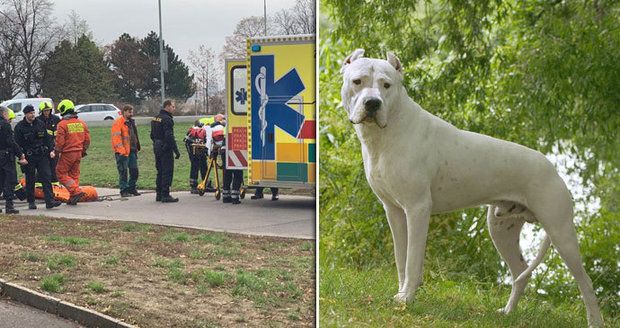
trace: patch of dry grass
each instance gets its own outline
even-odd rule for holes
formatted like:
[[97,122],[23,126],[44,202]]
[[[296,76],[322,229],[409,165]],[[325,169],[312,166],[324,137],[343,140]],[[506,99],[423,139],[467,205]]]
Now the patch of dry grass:
[[152,225],[103,221],[57,219],[0,215],[0,277],[15,283],[112,316],[142,327],[261,326],[313,326],[314,314],[314,243],[301,240],[267,237],[255,237]]

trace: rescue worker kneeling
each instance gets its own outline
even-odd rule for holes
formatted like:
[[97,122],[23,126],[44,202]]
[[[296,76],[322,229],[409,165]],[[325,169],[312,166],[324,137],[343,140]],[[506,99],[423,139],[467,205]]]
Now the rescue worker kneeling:
[[59,159],[57,167],[57,175],[60,182],[68,190],[71,195],[67,203],[69,205],[76,205],[85,194],[79,186],[80,170],[80,160],[88,154],[86,152],[90,144],[90,135],[87,125],[81,120],[80,120],[75,112],[75,107],[72,101],[65,99],[58,104],[58,110],[62,116],[62,120],[58,123],[56,136],[55,151]]
[[240,189],[243,178],[243,171],[235,169],[228,169],[226,165],[225,127],[226,123],[222,114],[215,115],[215,122],[211,126],[212,136],[214,147],[214,152],[218,152],[218,148],[221,156],[223,167],[224,165],[222,196],[223,203],[240,204]]
[[35,110],[33,106],[28,105],[23,108],[24,119],[17,124],[15,128],[15,139],[17,143],[22,149],[28,164],[21,167],[26,179],[26,197],[29,205],[29,209],[37,209],[34,192],[37,176],[41,182],[45,198],[46,208],[50,209],[61,205],[62,203],[54,199],[50,178],[51,178],[50,158],[55,158],[54,146],[54,142],[51,136],[47,133],[45,124],[35,116]]

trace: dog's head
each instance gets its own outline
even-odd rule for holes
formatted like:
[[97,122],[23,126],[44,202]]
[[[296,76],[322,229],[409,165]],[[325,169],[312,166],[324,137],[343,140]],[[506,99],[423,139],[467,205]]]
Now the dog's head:
[[393,103],[398,100],[402,83],[402,66],[399,59],[392,53],[388,51],[387,60],[366,58],[363,57],[364,49],[357,49],[344,60],[341,72],[343,76],[343,84],[341,92],[343,106],[347,111],[350,121],[354,124],[375,124],[383,128],[387,126],[388,116]]

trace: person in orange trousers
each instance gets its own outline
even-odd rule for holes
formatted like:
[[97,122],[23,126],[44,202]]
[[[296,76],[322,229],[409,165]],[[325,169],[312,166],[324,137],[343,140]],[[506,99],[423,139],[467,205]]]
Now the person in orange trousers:
[[82,157],[86,156],[86,152],[90,144],[90,134],[87,126],[83,121],[79,119],[75,111],[75,106],[71,100],[65,99],[58,104],[58,110],[62,116],[62,120],[58,123],[56,135],[55,150],[59,158],[56,171],[59,182],[65,186],[71,195],[67,203],[69,205],[76,205],[85,194],[79,187],[80,169],[80,164]]

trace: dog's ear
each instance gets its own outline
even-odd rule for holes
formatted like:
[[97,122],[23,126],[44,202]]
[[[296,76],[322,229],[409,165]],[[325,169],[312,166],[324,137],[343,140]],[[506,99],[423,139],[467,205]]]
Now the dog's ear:
[[344,72],[345,67],[350,64],[354,61],[362,57],[365,51],[364,49],[359,49],[359,48],[355,50],[348,56],[347,56],[343,62],[341,70],[341,73]]
[[387,52],[387,60],[398,72],[402,74],[402,65],[398,57],[392,52]]

